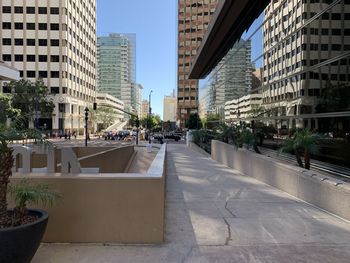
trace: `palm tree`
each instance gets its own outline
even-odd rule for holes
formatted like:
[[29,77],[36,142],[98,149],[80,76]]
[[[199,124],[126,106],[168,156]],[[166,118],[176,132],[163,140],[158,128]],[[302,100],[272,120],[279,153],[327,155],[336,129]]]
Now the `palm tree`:
[[[12,219],[8,216],[7,207],[7,198],[9,179],[12,174],[12,169],[14,162],[13,154],[13,149],[9,146],[9,142],[15,140],[19,140],[25,137],[37,140],[37,142],[46,143],[47,142],[39,131],[31,129],[27,130],[23,130],[19,131],[14,128],[6,129],[0,131],[0,226],[5,226],[12,225]],[[15,126],[17,125],[15,122]]]
[[[282,146],[281,151],[289,152],[290,151],[294,151],[298,164],[301,167],[309,170],[310,168],[310,159],[311,153],[315,151],[315,145],[320,138],[320,136],[321,135],[312,133],[310,130],[306,129],[300,129],[295,132],[295,133],[292,138],[288,139],[283,143],[283,148]],[[302,154],[304,158],[304,164],[301,157],[301,156]]]
[[9,181],[9,178],[12,174],[12,169],[11,171],[14,161],[14,159],[12,155],[13,149],[9,147],[8,146],[7,138],[4,134],[0,134],[0,225],[7,225],[9,221],[7,210],[7,189]]

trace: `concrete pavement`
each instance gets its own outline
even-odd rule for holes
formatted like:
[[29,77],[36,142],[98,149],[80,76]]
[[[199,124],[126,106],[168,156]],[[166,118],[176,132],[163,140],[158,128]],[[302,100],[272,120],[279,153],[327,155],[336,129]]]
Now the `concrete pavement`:
[[350,262],[350,223],[318,209],[285,193],[228,168],[181,144],[168,145],[167,168],[166,241],[163,245],[146,246],[102,245],[45,244],[39,250],[33,261],[34,263],[87,262],[200,262],[312,262]]

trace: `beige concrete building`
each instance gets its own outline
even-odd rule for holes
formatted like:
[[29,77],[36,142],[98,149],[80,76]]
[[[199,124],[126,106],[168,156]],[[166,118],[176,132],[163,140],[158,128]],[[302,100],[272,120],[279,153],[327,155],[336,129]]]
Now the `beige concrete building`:
[[172,122],[176,122],[176,97],[174,93],[170,96],[166,96],[164,97],[163,106],[163,121],[165,122],[169,121]]
[[190,72],[192,61],[196,54],[198,48],[202,41],[205,32],[209,24],[211,17],[215,10],[218,0],[179,0],[178,5],[178,81],[177,104],[177,119],[180,127],[183,127],[190,114],[191,113],[198,112],[199,103],[198,102],[198,80],[189,80],[188,76]]
[[[39,119],[39,125],[43,125],[55,131],[79,130],[82,134],[83,130],[84,108],[92,106],[96,96],[96,0],[83,0],[79,1],[65,0],[1,0],[0,13],[0,24],[2,28],[0,32],[1,43],[0,48],[0,58],[8,64],[20,71],[20,77],[33,81],[41,77],[49,89],[51,94],[50,98],[55,104],[55,108],[51,119]],[[6,82],[1,81],[0,85],[3,92],[9,92],[6,88]]]
[[18,80],[19,78],[19,71],[14,68],[10,67],[6,64],[4,62],[0,61],[0,81],[5,81]]
[[[318,113],[316,107],[320,102],[323,89],[328,88],[332,89],[349,83],[349,55],[347,54],[350,49],[350,8],[349,1],[339,1],[334,7],[330,6],[331,1],[287,1],[277,0],[271,2],[265,11],[265,23],[263,27],[263,46],[264,54],[263,63],[264,67],[263,80],[263,104],[266,109],[271,111],[276,120],[270,122],[280,128],[307,127],[313,129],[319,129],[319,116],[309,117],[299,117]],[[284,119],[277,117],[288,116]]]
[[137,114],[139,117],[140,119],[142,116],[142,98],[143,86],[141,84],[137,84],[136,87],[136,108]]
[[96,100],[98,107],[102,106],[109,107],[115,111],[115,116],[116,120],[122,120],[124,117],[124,113],[121,111],[119,110],[124,110],[124,105],[123,101],[120,100],[113,96],[106,93],[97,93]]
[[148,116],[149,112],[149,101],[145,100],[142,101],[141,112],[141,117],[143,118]]
[[225,103],[225,121],[229,122],[230,121],[238,121],[243,120],[250,117],[253,117],[253,111],[256,109],[260,108],[262,103],[262,95],[260,94],[250,94],[241,97],[237,99],[232,100]]

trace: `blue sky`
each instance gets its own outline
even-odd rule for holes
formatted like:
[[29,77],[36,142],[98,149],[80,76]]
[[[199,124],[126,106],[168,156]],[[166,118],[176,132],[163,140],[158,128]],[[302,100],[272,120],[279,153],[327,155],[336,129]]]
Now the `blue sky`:
[[106,35],[110,33],[136,33],[137,58],[136,71],[137,82],[144,86],[143,97],[147,100],[150,90],[153,90],[152,97],[152,111],[162,116],[164,95],[169,95],[176,86],[176,59],[177,23],[176,19],[177,13],[177,0],[153,0],[149,1],[143,0],[97,0],[97,36]]

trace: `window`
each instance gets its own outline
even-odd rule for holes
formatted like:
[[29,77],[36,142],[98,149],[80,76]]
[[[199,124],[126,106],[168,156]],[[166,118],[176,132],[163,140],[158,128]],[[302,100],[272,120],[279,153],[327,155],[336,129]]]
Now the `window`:
[[15,61],[23,61],[23,55],[15,55]]
[[50,40],[51,46],[59,46],[59,40],[57,39],[52,39]]
[[11,13],[11,6],[3,6],[2,8],[2,12],[5,13]]
[[26,9],[26,13],[29,14],[35,14],[35,7],[31,7],[27,6]]
[[55,23],[51,23],[50,25],[50,29],[53,30],[57,31],[58,29],[59,31],[59,24]]
[[39,71],[39,78],[47,78],[48,76],[48,75],[47,71]]
[[11,61],[11,55],[9,54],[3,54],[3,58],[2,56],[3,61]]
[[50,60],[52,62],[59,62],[59,56],[53,55],[51,55]]
[[59,78],[59,71],[51,71],[51,78]]
[[3,22],[2,27],[4,29],[11,29],[11,23],[9,22]]
[[29,30],[35,30],[35,23],[27,23],[26,25],[26,29]]
[[35,62],[35,55],[27,55],[27,62]]
[[59,87],[51,87],[51,94],[58,94],[59,92]]
[[27,71],[27,78],[35,78],[36,76],[35,71]]
[[3,38],[3,42],[2,40],[3,44],[4,45],[11,45],[11,38]]
[[39,39],[39,46],[47,46],[47,39]]
[[332,13],[331,18],[332,16],[332,20],[341,20],[341,14],[339,13]]
[[39,55],[39,62],[47,62],[47,55]]
[[39,30],[47,30],[47,24],[45,23],[39,23]]
[[15,29],[19,29],[19,30],[23,29],[23,23],[15,23]]
[[35,46],[35,42],[36,44],[35,39],[28,39],[26,40],[27,42],[27,46]]
[[21,6],[15,6],[14,11],[15,9],[15,13],[23,13],[23,7]]
[[38,10],[39,14],[47,14],[47,8],[45,7],[39,7]]
[[15,39],[15,45],[18,46],[23,46],[23,39]]
[[59,8],[55,7],[51,7],[50,10],[50,14],[57,14],[58,16],[59,12]]

